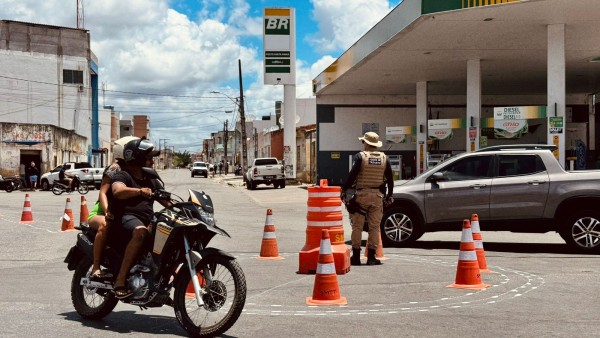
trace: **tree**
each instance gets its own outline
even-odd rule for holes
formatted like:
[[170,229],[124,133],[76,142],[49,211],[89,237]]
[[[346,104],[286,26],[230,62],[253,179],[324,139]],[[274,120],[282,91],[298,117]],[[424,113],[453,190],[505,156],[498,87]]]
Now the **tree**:
[[181,167],[185,168],[186,167],[190,164],[192,163],[192,155],[186,150],[187,151],[179,152],[175,152],[174,155],[173,163],[175,167]]

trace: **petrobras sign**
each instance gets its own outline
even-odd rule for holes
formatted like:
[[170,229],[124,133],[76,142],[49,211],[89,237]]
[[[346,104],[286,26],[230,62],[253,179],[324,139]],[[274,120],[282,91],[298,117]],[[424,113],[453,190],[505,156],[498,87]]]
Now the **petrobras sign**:
[[295,22],[295,9],[291,8],[265,8],[263,20],[264,80],[264,84],[277,85],[292,84],[296,84],[295,71],[295,62],[296,48],[295,43],[296,39]]
[[515,107],[494,107],[494,120],[518,120],[527,119],[546,118],[546,106],[517,106]]

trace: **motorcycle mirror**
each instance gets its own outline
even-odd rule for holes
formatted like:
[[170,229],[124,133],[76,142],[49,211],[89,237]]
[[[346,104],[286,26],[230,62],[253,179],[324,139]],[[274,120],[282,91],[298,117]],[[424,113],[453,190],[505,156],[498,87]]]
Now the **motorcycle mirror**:
[[155,169],[148,167],[143,167],[141,168],[144,173],[152,179],[156,179],[160,181],[164,188],[164,183],[157,172],[156,173]]

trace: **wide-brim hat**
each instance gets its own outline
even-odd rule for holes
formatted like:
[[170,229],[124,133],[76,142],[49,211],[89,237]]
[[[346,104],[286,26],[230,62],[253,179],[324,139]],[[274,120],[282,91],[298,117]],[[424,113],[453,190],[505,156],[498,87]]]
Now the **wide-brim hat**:
[[360,140],[372,146],[377,147],[381,147],[383,142],[379,141],[379,136],[377,133],[373,132],[366,132],[363,137],[359,137],[359,141]]

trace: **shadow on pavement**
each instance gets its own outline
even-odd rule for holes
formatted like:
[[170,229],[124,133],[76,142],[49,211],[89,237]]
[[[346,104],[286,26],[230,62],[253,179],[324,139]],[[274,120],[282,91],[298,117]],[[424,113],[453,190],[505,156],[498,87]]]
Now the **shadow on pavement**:
[[[100,320],[89,320],[81,318],[75,311],[60,314],[67,320],[75,322],[80,322],[82,326],[93,328],[104,331],[123,333],[136,333],[159,334],[166,334],[187,337],[187,333],[179,325],[175,317],[159,316],[154,315],[138,314],[132,311],[120,311],[111,313],[106,317]],[[103,335],[99,331],[98,336]]]

